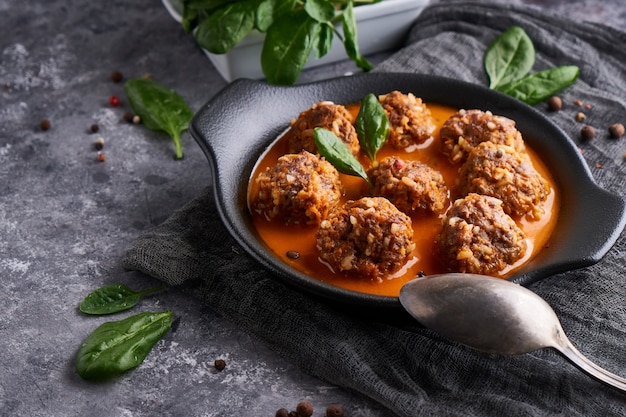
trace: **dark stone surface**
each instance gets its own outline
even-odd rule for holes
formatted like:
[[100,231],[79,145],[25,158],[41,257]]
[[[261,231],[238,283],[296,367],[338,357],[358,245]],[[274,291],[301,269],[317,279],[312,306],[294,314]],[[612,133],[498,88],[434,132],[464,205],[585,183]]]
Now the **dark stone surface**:
[[[174,289],[142,300],[140,311],[172,309],[181,323],[159,343],[140,367],[113,381],[96,384],[83,381],[74,372],[74,356],[82,340],[97,326],[111,317],[86,317],[77,310],[78,303],[90,291],[104,284],[125,283],[139,289],[157,285],[154,280],[121,270],[118,260],[136,236],[164,220],[175,210],[202,192],[208,184],[210,172],[204,155],[188,135],[183,135],[184,161],[175,161],[169,137],[123,121],[123,113],[129,110],[121,84],[111,81],[111,71],[121,71],[126,78],[151,74],[154,79],[176,89],[195,110],[226,85],[190,37],[174,22],[158,0],[88,2],[73,0],[0,0],[0,284],[0,306],[0,415],[59,416],[224,416],[245,415],[272,416],[281,406],[292,410],[303,398],[313,402],[319,416],[329,403],[343,403],[350,416],[388,416],[384,410],[369,400],[307,376],[260,343],[197,302]],[[622,0],[604,1],[502,1],[498,3],[533,4],[574,19],[589,20],[624,28],[626,24],[626,13]],[[354,70],[353,64],[344,62],[303,73],[302,81],[335,76]],[[103,137],[106,162],[97,161],[96,138]],[[225,370],[217,373],[212,364],[220,358],[227,362]],[[116,108],[107,104],[110,95],[117,95],[123,103]],[[41,119],[49,119],[52,128],[44,132],[38,127]],[[93,123],[100,125],[98,133],[89,132]]]

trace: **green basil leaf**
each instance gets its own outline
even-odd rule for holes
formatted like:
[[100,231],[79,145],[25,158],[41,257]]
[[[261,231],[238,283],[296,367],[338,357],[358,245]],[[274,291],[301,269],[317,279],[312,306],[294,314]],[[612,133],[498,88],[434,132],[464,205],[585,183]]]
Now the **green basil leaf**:
[[332,132],[326,129],[318,127],[314,129],[314,137],[316,145],[320,154],[330,162],[341,173],[353,176],[357,176],[363,178],[371,185],[369,178],[363,166],[355,157],[347,146]]
[[104,380],[118,375],[141,364],[152,348],[168,331],[171,327],[173,314],[170,310],[162,312],[147,312],[132,316],[120,321],[104,323],[98,327],[84,340],[79,349],[76,358],[76,371],[83,378],[89,380]]
[[226,53],[242,40],[255,26],[256,4],[251,0],[231,3],[213,12],[204,20],[198,25],[195,37],[199,45],[210,52],[217,54],[222,54]]
[[560,67],[552,68],[530,74],[522,78],[507,85],[497,88],[497,90],[514,97],[530,105],[535,105],[545,100],[559,91],[569,86],[575,82],[579,75],[579,68],[576,66],[562,66]]
[[372,162],[376,160],[376,154],[382,147],[388,138],[389,132],[389,121],[386,113],[383,107],[380,103],[376,95],[369,93],[362,101],[360,109],[356,119],[355,125],[361,147]]
[[164,287],[158,287],[138,292],[133,291],[129,287],[122,284],[113,284],[99,288],[87,295],[80,304],[79,308],[82,313],[93,315],[99,315],[110,314],[130,309],[138,303],[143,296],[163,289]]
[[255,27],[261,32],[266,32],[272,24],[274,20],[274,13],[276,0],[264,0],[259,3],[256,11],[255,18]]
[[314,55],[317,60],[327,54],[330,50],[332,46],[333,36],[333,29],[332,25],[328,24],[322,24],[320,27],[320,31],[318,36],[318,40],[314,46]]
[[512,26],[500,35],[490,44],[485,53],[484,58],[484,66],[490,81],[489,87],[495,89],[496,87],[508,84],[524,76],[530,71],[534,64],[535,60],[535,50],[532,41],[521,27],[516,26]]
[[357,26],[353,11],[353,0],[348,0],[348,3],[342,14],[342,24],[344,35],[343,43],[348,57],[354,61],[358,67],[366,71],[370,71],[373,67],[360,53],[358,48],[357,33]]
[[190,1],[184,1],[183,4],[182,21],[181,23],[183,28],[186,33],[191,33],[198,23],[199,19],[199,13],[197,8],[192,5]]
[[291,85],[296,81],[311,53],[313,46],[317,41],[320,28],[320,24],[309,16],[306,11],[302,10],[291,15],[284,16],[274,22],[272,26],[267,31],[261,54],[261,64],[263,72],[269,83],[274,84]]
[[167,132],[174,141],[176,152],[176,159],[183,158],[180,136],[183,131],[187,129],[193,116],[193,112],[181,96],[174,91],[152,80],[143,78],[136,78],[127,80],[124,87],[130,104],[135,114],[139,115],[143,125],[152,130]]
[[304,8],[310,17],[321,23],[328,23],[332,21],[335,16],[336,10],[334,4],[327,0],[307,0],[304,5]]

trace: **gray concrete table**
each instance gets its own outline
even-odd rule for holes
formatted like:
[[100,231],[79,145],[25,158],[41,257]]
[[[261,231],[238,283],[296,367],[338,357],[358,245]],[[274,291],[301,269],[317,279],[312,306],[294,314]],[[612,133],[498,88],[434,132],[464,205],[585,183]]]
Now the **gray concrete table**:
[[[84,316],[77,311],[78,302],[90,291],[107,283],[125,283],[141,289],[156,285],[155,281],[121,270],[119,259],[139,233],[165,220],[172,212],[201,193],[210,181],[206,158],[187,133],[183,136],[184,160],[174,160],[172,142],[164,135],[122,120],[128,109],[122,83],[111,81],[111,73],[118,70],[127,78],[147,74],[178,91],[196,110],[226,84],[190,37],[172,20],[159,0],[116,1],[0,0],[0,307],[0,416],[272,416],[281,406],[292,410],[300,400],[311,400],[320,416],[329,403],[342,403],[352,416],[389,416],[387,412],[368,399],[307,376],[259,342],[196,301],[174,290],[143,300],[143,311],[173,309],[181,320],[177,328],[158,343],[141,367],[111,382],[96,384],[84,382],[74,371],[74,358],[81,341],[99,324],[111,318]],[[626,26],[626,10],[621,0],[599,2],[552,0],[543,3],[545,9],[575,19],[586,19],[622,28]],[[349,61],[304,72],[301,82],[336,76],[355,69]],[[99,161],[95,142],[102,136],[106,161]],[[228,365],[221,373],[214,369],[214,360],[223,358]],[[112,94],[122,99],[116,108],[108,103]],[[51,121],[49,130],[39,128],[42,118]],[[91,125],[98,124],[98,133],[91,132]],[[529,0],[514,3],[542,3]]]

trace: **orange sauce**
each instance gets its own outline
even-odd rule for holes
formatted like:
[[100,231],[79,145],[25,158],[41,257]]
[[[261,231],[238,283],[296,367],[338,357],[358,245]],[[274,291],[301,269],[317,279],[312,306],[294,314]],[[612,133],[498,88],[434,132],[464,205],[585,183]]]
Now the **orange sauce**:
[[[387,296],[398,296],[401,287],[422,272],[428,275],[446,272],[445,267],[437,262],[433,254],[433,243],[441,228],[442,215],[412,215],[412,222],[416,247],[410,259],[402,269],[380,282],[375,282],[349,274],[334,272],[320,260],[316,244],[317,226],[285,225],[278,221],[268,221],[265,217],[251,211],[254,225],[259,235],[266,245],[279,259],[305,274],[332,285],[359,292]],[[432,103],[427,103],[437,127],[432,139],[421,145],[405,150],[398,150],[386,145],[377,153],[378,161],[388,156],[396,156],[406,160],[418,160],[441,172],[450,191],[450,203],[459,197],[455,185],[460,165],[452,165],[439,149],[439,128],[457,109]],[[555,182],[543,161],[527,146],[527,150],[535,168],[550,184],[551,191],[547,199],[542,205],[544,212],[540,219],[533,221],[523,218],[514,218],[527,237],[528,249],[524,258],[500,273],[498,277],[505,278],[511,275],[539,252],[547,243],[556,223],[559,205]],[[268,167],[275,165],[278,158],[287,152],[287,135],[285,134],[272,144],[259,160],[250,178],[248,200],[259,192],[255,178]],[[339,174],[346,190],[343,201],[369,195],[369,188],[362,178]],[[370,166],[370,160],[363,156],[359,160],[367,170]],[[296,259],[292,259],[287,256],[287,251],[297,251],[300,256]],[[358,105],[346,106],[355,116],[358,112]]]

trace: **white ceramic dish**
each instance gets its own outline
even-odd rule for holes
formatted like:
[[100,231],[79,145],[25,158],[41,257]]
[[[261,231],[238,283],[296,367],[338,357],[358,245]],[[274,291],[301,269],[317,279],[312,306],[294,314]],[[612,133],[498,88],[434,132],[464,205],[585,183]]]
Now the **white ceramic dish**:
[[[400,46],[412,23],[424,7],[428,4],[428,0],[385,0],[379,3],[355,7],[354,13],[357,24],[359,47],[360,51],[364,56],[396,48]],[[257,32],[249,35],[227,54],[214,54],[204,50],[205,53],[225,80],[230,81],[240,78],[262,79],[263,75],[260,65],[260,57],[264,38],[263,34]],[[332,47],[329,53],[320,59],[310,58],[304,68],[309,68],[342,60],[347,59],[342,43],[335,37]],[[175,21],[181,22],[182,8],[179,0],[161,0]]]

